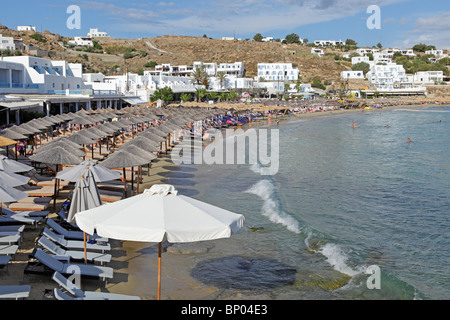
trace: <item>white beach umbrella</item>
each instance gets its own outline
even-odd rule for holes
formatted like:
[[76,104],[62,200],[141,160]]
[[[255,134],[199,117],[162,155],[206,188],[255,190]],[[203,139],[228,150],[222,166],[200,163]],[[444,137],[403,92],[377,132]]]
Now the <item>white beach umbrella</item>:
[[1,215],[3,203],[15,202],[23,199],[29,196],[30,195],[26,193],[4,184],[1,180],[0,183],[0,213]]
[[120,173],[116,171],[106,168],[103,166],[92,161],[84,161],[76,166],[66,169],[62,171],[57,174],[57,178],[68,181],[75,182],[79,179],[80,176],[85,175],[86,171],[90,171],[94,178],[97,183],[102,182],[115,180],[120,178]]
[[172,185],[155,185],[136,196],[79,213],[75,216],[76,222],[80,229],[89,234],[97,234],[104,237],[126,241],[150,242],[159,243],[158,268],[158,301],[160,298],[161,256],[161,243],[165,240],[172,243],[194,242],[227,238],[238,231],[244,224],[244,216],[226,210],[195,199],[180,195]]
[[33,169],[33,167],[26,165],[14,160],[7,158],[6,156],[0,155],[0,170],[2,170],[15,173],[22,172],[27,172]]
[[30,177],[25,177],[25,176],[6,171],[2,170],[0,170],[0,179],[1,183],[10,187],[16,187],[24,185],[28,183],[30,179]]

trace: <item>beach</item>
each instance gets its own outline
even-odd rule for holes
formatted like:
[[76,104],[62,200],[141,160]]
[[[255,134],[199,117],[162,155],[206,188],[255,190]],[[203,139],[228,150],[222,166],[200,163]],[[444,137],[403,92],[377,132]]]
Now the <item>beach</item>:
[[[157,256],[158,252],[157,244],[147,243],[123,242],[116,240],[111,240],[113,260],[107,265],[114,269],[114,278],[105,285],[99,280],[82,280],[82,290],[100,291],[140,296],[144,300],[156,300],[157,290]],[[211,300],[228,298],[221,295],[221,289],[211,285],[206,285],[193,277],[191,271],[194,266],[187,263],[185,257],[188,255],[203,254],[215,246],[221,246],[220,241],[195,244],[180,244],[174,245],[165,243],[162,258],[162,300]],[[15,257],[6,268],[0,270],[0,285],[31,285],[31,291],[28,300],[39,300],[52,299],[52,291],[59,286],[48,275],[23,274],[29,257],[35,246],[35,242],[39,237],[45,223],[35,226],[27,226],[22,234],[23,238]],[[150,176],[147,175],[147,168],[144,168],[143,181],[139,188],[140,193],[155,184],[165,184],[172,173],[177,172],[177,166],[171,161],[170,150],[168,154],[163,153],[157,160],[153,161],[150,171]],[[276,120],[280,121],[316,117],[329,117],[348,113],[377,112],[377,109],[368,110],[354,109],[342,110],[291,114],[274,116],[271,120],[266,120],[252,123],[252,126],[265,125],[276,126]],[[57,218],[56,214],[65,200],[69,191],[65,189],[60,192],[55,211],[52,206],[49,218]],[[251,299],[269,299],[266,294],[252,296]],[[425,107],[421,103],[413,105],[407,105],[408,108]],[[227,297],[233,299],[239,299],[236,295]],[[383,109],[398,108],[393,106],[389,107],[385,106]],[[201,199],[207,202],[209,199]]]

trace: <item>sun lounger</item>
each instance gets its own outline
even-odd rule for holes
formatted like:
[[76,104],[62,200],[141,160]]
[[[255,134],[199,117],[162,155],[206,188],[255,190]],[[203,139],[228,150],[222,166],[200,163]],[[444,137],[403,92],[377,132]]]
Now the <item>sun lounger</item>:
[[22,224],[35,225],[43,219],[42,217],[28,217],[21,215],[11,215],[7,216],[0,216],[0,225],[13,225]]
[[[41,175],[37,173],[35,169],[23,174],[31,178],[30,183],[37,186],[50,186],[54,187],[55,182],[55,178],[46,177]],[[66,181],[60,180],[59,183],[59,188],[63,188],[69,185],[70,181]]]
[[18,225],[16,226],[13,225],[9,226],[0,226],[0,232],[19,232],[19,233],[24,231],[25,227],[24,225]]
[[62,300],[118,300],[141,300],[141,298],[137,296],[117,294],[113,293],[100,292],[88,291],[83,291],[72,282],[70,281],[59,272],[55,272],[52,276],[52,279],[57,283],[64,289],[75,297],[74,298],[56,288],[55,289],[55,296],[57,299],[62,298]]
[[[51,241],[51,240],[44,236],[43,236],[37,241],[43,248],[47,250],[53,254],[60,256],[67,256],[74,260],[85,260],[85,255],[83,251],[67,250],[60,247]],[[110,262],[112,257],[110,254],[87,251],[86,256],[87,261],[94,262],[98,262],[103,265]]]
[[[59,245],[67,249],[84,250],[85,245],[84,241],[72,240],[68,240],[64,238],[64,236],[56,234],[46,227],[45,227],[43,231],[43,235],[44,235]],[[86,249],[92,251],[99,251],[103,252],[111,250],[110,243],[100,244],[96,244],[86,243]]]
[[34,197],[53,197],[55,192],[54,191],[54,187],[47,186],[45,187],[35,186],[31,186],[23,187],[25,186],[16,187],[16,188],[21,191],[29,194],[29,196]]
[[12,256],[16,254],[18,249],[18,245],[0,245],[0,255],[5,255]]
[[52,198],[50,197],[27,197],[23,199],[18,201],[17,203],[25,203],[42,204],[46,204],[51,202],[52,200]]
[[47,209],[49,205],[49,203],[43,204],[27,203],[23,203],[17,202],[9,205],[8,208],[14,211],[43,211]]
[[[81,231],[74,231],[68,230],[63,227],[57,223],[57,222],[50,218],[48,218],[45,223],[57,233],[61,235],[65,238],[69,240],[84,240],[84,233]],[[107,242],[110,240],[107,238],[101,237],[95,234],[93,235],[87,235],[89,239],[98,241],[103,242]]]
[[113,268],[93,265],[80,264],[64,263],[54,258],[50,255],[46,253],[41,249],[38,248],[34,250],[31,256],[38,260],[38,261],[54,271],[58,271],[62,274],[66,274],[70,275],[77,274],[81,276],[98,278],[105,281],[113,278]]
[[71,227],[71,228],[78,229],[78,226],[75,224],[71,223],[67,221],[67,216],[64,210],[59,210],[57,213],[58,217],[61,219]]
[[21,237],[22,236],[18,233],[14,235],[0,236],[0,244],[6,244],[11,245],[15,243],[20,243]]
[[31,290],[31,286],[27,285],[23,286],[0,286],[0,298],[3,299],[16,299],[16,300],[29,297],[30,292]]
[[10,256],[2,255],[4,256],[0,256],[0,268],[4,268],[2,267],[8,266],[9,261],[11,260],[11,256]]

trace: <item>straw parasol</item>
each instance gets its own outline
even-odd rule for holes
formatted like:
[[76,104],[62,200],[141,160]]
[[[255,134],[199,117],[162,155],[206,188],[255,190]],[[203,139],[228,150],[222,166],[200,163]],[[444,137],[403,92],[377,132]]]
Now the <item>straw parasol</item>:
[[[153,153],[147,150],[147,148],[143,148],[137,145],[137,144],[128,143],[124,145],[118,150],[122,150],[141,157],[148,160],[148,177],[150,174],[150,165],[151,161],[157,159],[157,156]],[[137,189],[137,193],[139,193],[139,187],[141,179],[142,173],[142,166],[139,166],[138,173]],[[132,192],[134,195],[134,188],[133,184],[134,180],[133,176],[132,177]],[[133,171],[132,170],[132,175],[133,175]],[[134,140],[130,141],[131,142]]]
[[87,154],[80,148],[80,146],[75,147],[71,144],[67,144],[66,142],[62,141],[54,141],[54,142],[46,144],[40,147],[36,150],[36,154],[39,154],[43,152],[51,151],[53,148],[60,147],[78,157],[83,157]]
[[107,159],[102,162],[101,165],[107,168],[114,169],[123,169],[123,175],[125,191],[125,197],[127,197],[126,178],[126,168],[144,165],[148,163],[148,160],[137,155],[132,154],[122,150],[118,150],[107,157]]
[[13,140],[3,136],[0,136],[0,147],[3,147],[13,145],[17,143],[17,141]]
[[142,194],[104,206],[81,212],[76,215],[76,222],[80,229],[87,233],[92,234],[96,232],[99,236],[126,241],[132,241],[158,243],[158,286],[157,299],[160,300],[161,282],[161,264],[162,242],[166,240],[171,243],[182,243],[229,238],[243,227],[245,219],[243,215],[235,213],[183,195],[178,195],[178,191],[171,185],[154,185],[151,189],[145,190]]
[[[65,149],[57,145],[56,147],[48,149],[42,152],[36,154],[32,156],[30,156],[30,160],[43,163],[56,165],[56,173],[58,173],[60,165],[79,165],[82,161],[81,159]],[[57,188],[58,183],[59,179],[57,178],[55,179],[54,202],[54,206],[56,206]]]

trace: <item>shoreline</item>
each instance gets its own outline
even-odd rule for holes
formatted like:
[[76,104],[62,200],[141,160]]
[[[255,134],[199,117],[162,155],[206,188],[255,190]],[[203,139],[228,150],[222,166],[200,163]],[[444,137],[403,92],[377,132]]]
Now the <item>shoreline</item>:
[[[157,243],[142,243],[111,240],[113,258],[109,266],[114,269],[114,278],[104,286],[102,282],[97,280],[82,280],[82,289],[140,296],[144,300],[156,300],[157,288]],[[189,244],[172,246],[170,244],[164,246],[162,258],[162,280],[161,299],[166,300],[213,300],[220,297],[220,289],[203,284],[193,278],[190,273],[190,266],[184,258],[189,253]],[[22,234],[23,238],[14,260],[6,267],[0,270],[0,285],[31,285],[31,291],[28,300],[46,300],[45,292],[59,287],[49,276],[24,274],[29,255],[33,250],[45,223],[41,223],[37,228],[28,225]],[[154,184],[165,183],[171,172],[176,172],[176,165],[171,162],[170,151],[151,164],[150,176],[147,176],[147,169],[143,168],[143,181],[140,185],[140,191],[149,188]],[[381,109],[363,110],[359,108],[343,110],[332,110],[331,116],[355,112],[367,112],[398,109],[414,108],[442,107],[446,105],[428,104],[386,106]],[[292,119],[330,116],[329,111],[322,111],[276,116],[272,119],[283,121]],[[49,217],[54,218],[69,191],[65,189],[58,198],[55,212],[51,206]],[[269,120],[265,119],[251,124],[257,126],[269,124]]]

